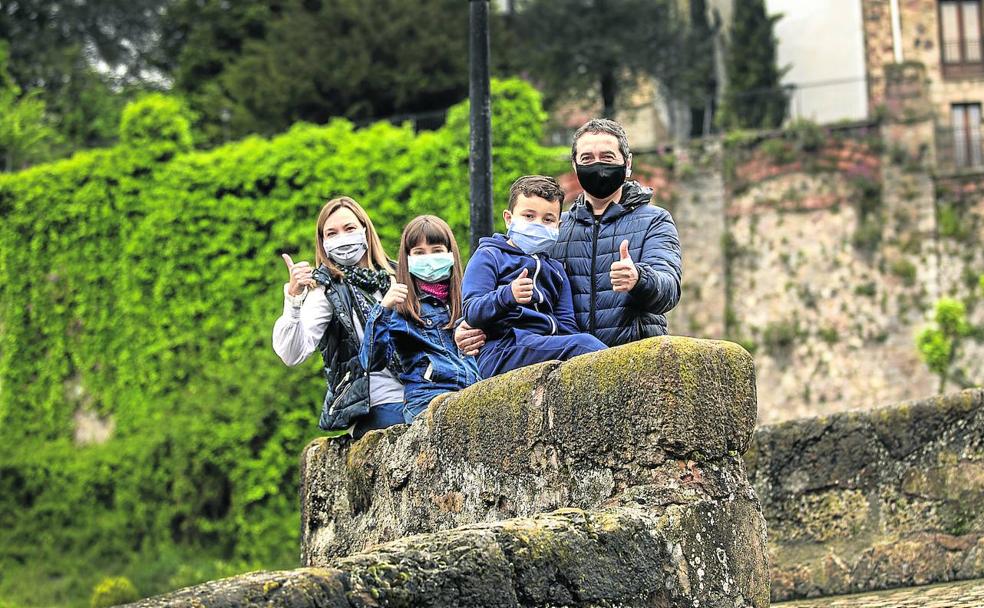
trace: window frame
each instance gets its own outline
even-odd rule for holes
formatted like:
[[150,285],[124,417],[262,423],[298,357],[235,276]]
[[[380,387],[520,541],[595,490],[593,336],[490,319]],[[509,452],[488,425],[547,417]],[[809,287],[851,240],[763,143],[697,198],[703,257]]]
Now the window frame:
[[[937,0],[937,8],[940,63],[944,78],[956,78],[979,77],[984,76],[984,2],[980,0]],[[963,4],[973,2],[977,4],[978,28],[978,53],[980,57],[977,61],[969,61],[965,60],[967,39],[965,38],[964,15]],[[956,6],[957,12],[958,46],[959,60],[953,61],[947,61],[945,54],[946,39],[944,38],[943,9],[944,4],[951,4]]]
[[[982,147],[982,112],[983,108],[981,102],[963,102],[950,104],[950,124],[953,140],[953,163],[956,169],[972,169],[984,166],[984,147]],[[970,124],[971,112],[972,107],[976,107],[977,125]],[[963,122],[959,129],[954,125],[956,121],[958,112],[962,114]],[[958,141],[958,132],[962,134],[962,141]],[[963,150],[957,150],[962,143]]]

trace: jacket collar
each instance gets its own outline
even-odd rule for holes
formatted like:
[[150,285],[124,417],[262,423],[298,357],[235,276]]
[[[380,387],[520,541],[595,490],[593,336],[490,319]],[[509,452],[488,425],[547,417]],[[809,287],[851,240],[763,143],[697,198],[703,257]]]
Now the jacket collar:
[[[628,180],[622,187],[622,194],[619,200],[611,203],[601,217],[601,222],[607,224],[639,207],[651,203],[653,190],[640,184],[634,180]],[[571,213],[575,220],[581,223],[588,224],[593,223],[595,217],[589,203],[587,203],[583,192],[577,196],[571,208]]]

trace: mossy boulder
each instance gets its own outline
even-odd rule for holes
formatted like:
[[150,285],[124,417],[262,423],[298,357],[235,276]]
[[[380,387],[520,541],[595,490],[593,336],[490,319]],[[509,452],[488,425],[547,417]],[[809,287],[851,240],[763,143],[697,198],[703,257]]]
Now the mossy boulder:
[[772,599],[776,601],[818,595],[831,595],[984,576],[984,423],[984,390],[972,389],[944,396],[908,402],[867,412],[849,412],[826,417],[798,420],[757,430],[746,458],[749,476],[762,502],[769,527],[773,570]]
[[[321,568],[305,568],[292,571],[248,574],[206,584],[140,602],[138,608],[186,607],[191,608],[275,607],[283,608],[409,606],[496,608],[527,606],[565,606],[768,607],[768,568],[764,561],[746,559],[765,542],[760,528],[741,525],[755,520],[758,508],[749,496],[737,497],[718,510],[698,505],[676,505],[659,514],[643,508],[617,508],[593,512],[569,508],[533,517],[464,526],[454,530],[408,537],[332,562]],[[714,517],[724,517],[735,525],[715,526]],[[718,529],[718,534],[707,535],[707,529]]]
[[561,362],[548,362],[483,381],[463,391],[438,397],[415,424],[367,434],[360,441],[316,439],[301,456],[303,560],[306,565],[322,565],[329,559],[410,534],[453,528],[465,524],[531,515],[567,507],[589,509],[628,503],[660,506],[674,503],[721,499],[747,488],[741,457],[751,439],[756,417],[754,370],[750,354],[734,343],[663,336]]
[[562,362],[534,365],[434,400],[425,414],[412,425],[371,432],[358,441],[320,439],[309,444],[301,458],[302,569],[278,573],[257,573],[211,583],[139,603],[140,607],[323,606],[646,606],[728,608],[769,606],[769,574],[765,522],[740,458],[751,438],[756,418],[754,371],[750,355],[735,344],[664,336]]

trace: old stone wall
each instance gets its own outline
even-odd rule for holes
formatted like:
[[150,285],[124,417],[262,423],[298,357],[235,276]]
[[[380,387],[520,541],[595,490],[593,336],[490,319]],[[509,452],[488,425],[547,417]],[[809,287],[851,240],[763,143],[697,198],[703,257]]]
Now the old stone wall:
[[574,359],[529,367],[436,400],[418,424],[369,436],[351,446],[347,442],[315,440],[302,457],[302,562],[308,566],[327,566],[340,556],[412,534],[574,508],[593,513],[627,508],[640,509],[665,522],[662,530],[652,529],[664,548],[649,557],[653,570],[675,572],[665,585],[691,589],[673,596],[671,604],[733,605],[758,604],[764,577],[764,529],[754,514],[757,507],[744,475],[741,458],[755,423],[754,373],[750,356],[736,344],[673,337],[653,339]]
[[826,596],[984,576],[984,395],[984,390],[972,389],[937,398],[910,402],[869,412],[849,412],[758,428],[746,458],[749,476],[761,500],[768,524],[772,572],[772,600]]
[[206,584],[140,602],[142,607],[177,606],[216,607],[247,606],[645,606],[729,608],[765,608],[770,602],[765,522],[742,461],[756,423],[754,369],[750,355],[735,343],[664,336],[580,357],[528,367],[437,398],[415,424],[370,433],[358,441],[317,439],[302,455],[302,570],[251,574]]
[[[682,303],[668,315],[672,334],[736,340],[754,353],[757,372],[760,423],[768,423],[853,409],[862,409],[936,394],[940,381],[920,359],[914,338],[930,321],[934,303],[943,296],[965,301],[972,324],[984,326],[979,276],[984,273],[984,255],[979,245],[984,239],[984,181],[978,175],[947,179],[930,172],[932,123],[924,120],[803,133],[791,132],[732,145],[676,172],[661,190],[667,192],[684,250],[684,283]],[[982,340],[964,339],[954,366],[963,385],[980,385],[984,379]]]

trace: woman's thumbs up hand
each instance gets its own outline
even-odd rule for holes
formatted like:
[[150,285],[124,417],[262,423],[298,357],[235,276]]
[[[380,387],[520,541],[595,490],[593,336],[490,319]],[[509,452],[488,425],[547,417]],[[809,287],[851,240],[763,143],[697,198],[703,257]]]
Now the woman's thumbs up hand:
[[289,274],[289,280],[288,293],[292,296],[297,296],[304,292],[305,287],[313,288],[317,285],[313,278],[313,271],[308,262],[304,261],[294,263],[290,255],[285,253],[281,255],[287,267]]

